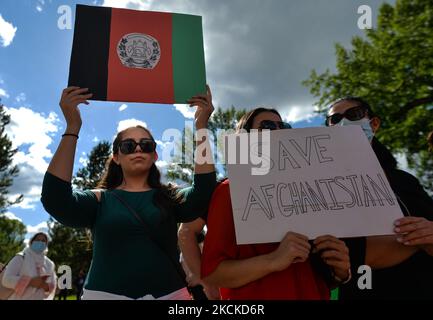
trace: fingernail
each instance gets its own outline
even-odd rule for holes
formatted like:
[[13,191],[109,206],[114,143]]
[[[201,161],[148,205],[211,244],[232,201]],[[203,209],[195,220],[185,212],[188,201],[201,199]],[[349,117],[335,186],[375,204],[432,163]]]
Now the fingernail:
[[395,223],[393,223],[397,226],[400,225],[400,221],[395,221]]
[[402,229],[398,228],[393,229],[396,231],[394,232],[398,232],[396,233],[400,232],[400,230]]
[[409,245],[411,243],[408,241],[403,244],[405,245]]
[[397,241],[401,243],[402,241],[403,243],[403,238],[397,238]]

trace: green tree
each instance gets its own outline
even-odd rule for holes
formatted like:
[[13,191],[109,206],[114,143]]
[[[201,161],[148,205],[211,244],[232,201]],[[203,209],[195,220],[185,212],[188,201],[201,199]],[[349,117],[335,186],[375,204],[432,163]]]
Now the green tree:
[[21,222],[17,220],[8,218],[4,215],[0,215],[0,262],[6,263],[18,252],[24,249],[24,240],[26,232],[26,226]]
[[377,24],[377,28],[366,31],[365,37],[354,37],[351,42],[352,46],[349,50],[336,43],[336,73],[328,69],[320,75],[313,69],[309,79],[303,82],[318,99],[319,112],[326,112],[327,106],[336,99],[349,95],[364,97],[382,119],[382,128],[378,133],[378,138],[388,146],[395,153],[405,153],[409,166],[417,171],[418,175],[427,187],[433,190],[433,160],[427,151],[427,135],[433,128],[433,0],[397,0],[394,6],[385,3],[380,8]]
[[13,178],[17,176],[19,171],[17,166],[12,165],[13,157],[17,150],[12,147],[12,142],[5,132],[5,128],[10,122],[10,117],[4,109],[4,105],[0,103],[0,213],[6,211],[7,207],[18,202],[22,201],[23,197],[22,195],[16,199],[12,201],[8,199],[8,190],[11,186],[13,182]]
[[[168,167],[166,175],[169,180],[177,180],[182,181],[188,184],[192,184],[192,175],[194,168],[192,156],[194,148],[195,148],[193,140],[193,131],[191,127],[187,127],[183,130],[182,137],[182,141],[175,141],[176,156],[172,157],[172,162]],[[209,121],[208,127],[212,135],[211,139],[216,151],[214,152],[215,160],[222,159],[217,153],[222,153],[222,134],[227,130],[234,130],[237,123],[242,116],[246,113],[246,109],[237,110],[233,105],[231,108],[223,110],[222,108],[217,108],[211,117]],[[216,166],[217,171],[224,176],[226,175],[225,165]]]
[[106,162],[109,157],[111,153],[111,144],[107,141],[102,141],[97,144],[90,152],[86,166],[78,170],[75,177],[73,178],[72,182],[77,188],[82,189],[94,189],[97,185],[101,178],[104,171]]
[[71,267],[73,277],[77,275],[81,269],[88,270],[92,257],[92,251],[88,241],[87,235],[84,229],[76,229],[67,227],[57,222],[50,218],[48,224],[49,228],[48,232],[51,239],[49,246],[48,256],[55,262],[57,267],[61,265],[67,265]]

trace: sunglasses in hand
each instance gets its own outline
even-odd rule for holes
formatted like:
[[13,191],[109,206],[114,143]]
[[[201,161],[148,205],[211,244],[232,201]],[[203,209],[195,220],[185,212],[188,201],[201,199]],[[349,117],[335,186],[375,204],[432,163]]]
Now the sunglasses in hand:
[[285,122],[268,120],[265,120],[261,121],[259,126],[259,130],[269,130],[288,129],[292,129],[291,125]]
[[361,106],[355,106],[353,107],[348,109],[343,113],[335,113],[331,115],[326,117],[326,125],[329,126],[335,125],[339,123],[343,118],[345,118],[350,121],[355,121],[363,119],[367,114],[367,110],[365,107]]
[[151,153],[155,151],[156,149],[156,144],[154,140],[148,138],[144,138],[137,142],[132,139],[126,139],[120,142],[119,145],[119,149],[121,153],[126,155],[134,153],[136,149],[137,145],[139,145],[142,152],[145,153]]

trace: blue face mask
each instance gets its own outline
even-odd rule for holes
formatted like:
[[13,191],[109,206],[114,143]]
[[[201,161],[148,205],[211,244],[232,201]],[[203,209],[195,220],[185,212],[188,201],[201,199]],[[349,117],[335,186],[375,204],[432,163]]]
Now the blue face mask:
[[47,244],[45,242],[41,241],[33,241],[31,245],[31,249],[35,252],[37,253],[41,253],[47,248]]
[[370,120],[365,118],[360,120],[355,121],[351,121],[345,118],[344,118],[340,121],[339,125],[343,126],[352,125],[360,125],[364,133],[367,137],[370,143],[371,143],[372,140],[374,136],[374,133],[372,128],[370,124]]

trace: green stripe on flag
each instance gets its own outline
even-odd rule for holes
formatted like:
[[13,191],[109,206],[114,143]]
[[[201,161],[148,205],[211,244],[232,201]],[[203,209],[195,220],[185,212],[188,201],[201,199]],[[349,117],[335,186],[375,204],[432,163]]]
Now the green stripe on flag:
[[206,78],[204,58],[202,24],[202,20],[200,16],[195,16],[180,14],[172,14],[172,40],[173,64],[174,96],[176,103],[184,103],[194,95],[206,93]]

